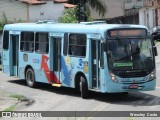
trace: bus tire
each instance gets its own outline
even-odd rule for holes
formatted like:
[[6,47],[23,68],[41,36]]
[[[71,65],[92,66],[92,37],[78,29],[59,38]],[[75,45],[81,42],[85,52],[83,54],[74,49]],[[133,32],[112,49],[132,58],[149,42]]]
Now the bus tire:
[[34,86],[35,88],[36,83],[35,79],[35,75],[33,69],[32,68],[28,68],[26,72],[26,76],[25,74],[26,78],[25,78],[28,86],[33,88]]
[[88,97],[88,85],[86,80],[82,75],[80,78],[80,87],[81,97],[84,99]]

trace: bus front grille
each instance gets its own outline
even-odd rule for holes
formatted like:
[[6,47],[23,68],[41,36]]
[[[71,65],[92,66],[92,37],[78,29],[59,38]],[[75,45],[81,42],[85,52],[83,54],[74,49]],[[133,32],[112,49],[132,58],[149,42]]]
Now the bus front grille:
[[146,76],[151,72],[147,71],[126,71],[124,72],[120,71],[122,72],[117,72],[117,75],[122,78],[126,78],[139,77],[145,77]]

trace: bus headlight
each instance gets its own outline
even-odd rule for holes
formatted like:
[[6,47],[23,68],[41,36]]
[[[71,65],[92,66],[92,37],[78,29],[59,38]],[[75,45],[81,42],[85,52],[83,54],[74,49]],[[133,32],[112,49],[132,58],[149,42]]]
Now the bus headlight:
[[111,80],[114,82],[117,82],[116,76],[112,73],[110,73]]
[[152,73],[151,71],[150,76],[150,80],[153,80],[155,76],[153,71]]

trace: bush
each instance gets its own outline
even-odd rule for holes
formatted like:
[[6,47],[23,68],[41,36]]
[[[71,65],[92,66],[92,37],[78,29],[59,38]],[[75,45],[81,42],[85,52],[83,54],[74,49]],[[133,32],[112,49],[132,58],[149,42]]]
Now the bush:
[[77,22],[76,12],[77,10],[76,9],[78,8],[74,7],[76,8],[71,8],[64,10],[63,15],[60,17],[58,21],[61,23],[77,23],[78,21]]
[[7,24],[8,21],[6,16],[4,12],[3,12],[2,16],[2,20],[0,22],[0,30],[2,30],[5,24]]
[[[61,23],[78,23],[79,21],[79,20],[78,16],[79,18],[78,13],[79,15],[78,11],[78,7],[73,7],[75,8],[71,8],[64,10],[64,11],[61,17],[60,16],[58,21]],[[93,21],[93,18],[91,16],[89,11],[86,11],[85,14],[87,18],[87,21]]]

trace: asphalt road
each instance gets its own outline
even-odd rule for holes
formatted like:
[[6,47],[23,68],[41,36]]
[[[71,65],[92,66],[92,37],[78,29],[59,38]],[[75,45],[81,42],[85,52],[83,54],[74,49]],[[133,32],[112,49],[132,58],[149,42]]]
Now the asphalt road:
[[[160,59],[160,55],[156,57],[157,71],[157,84],[156,89],[155,91],[139,92],[131,92],[127,95],[117,94],[104,94],[100,93],[90,92],[90,97],[87,99],[83,99],[79,96],[81,95],[73,89],[67,88],[61,88],[53,87],[49,85],[45,84],[38,84],[37,89],[31,88],[27,86],[25,81],[14,78],[9,77],[1,72],[0,73],[0,90],[4,90],[10,92],[23,95],[27,97],[35,100],[35,101],[32,105],[26,106],[21,109],[21,111],[160,111]],[[121,118],[114,118],[114,119],[121,120],[156,120],[160,119],[156,117],[146,117],[148,118],[140,117],[133,117],[135,118],[129,117],[123,117]],[[57,118],[45,118],[45,120],[51,120],[55,119],[58,120],[76,120],[89,120],[98,119],[94,117],[86,118],[66,118],[68,117],[63,118],[59,118],[55,117]],[[102,118],[97,118],[102,120],[107,119],[113,120],[113,118],[108,117],[104,118],[100,117]],[[157,44],[157,48],[159,55],[160,53],[160,44]],[[33,120],[36,118],[31,118],[29,119]]]

